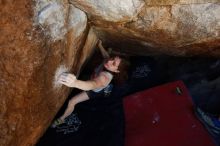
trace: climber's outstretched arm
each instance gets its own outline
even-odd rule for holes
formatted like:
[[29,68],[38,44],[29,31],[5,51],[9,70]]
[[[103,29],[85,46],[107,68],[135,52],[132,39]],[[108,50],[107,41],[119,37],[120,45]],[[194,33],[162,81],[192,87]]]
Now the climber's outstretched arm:
[[110,58],[110,55],[109,54],[105,49],[102,44],[102,41],[100,39],[98,42],[98,46],[104,59]]

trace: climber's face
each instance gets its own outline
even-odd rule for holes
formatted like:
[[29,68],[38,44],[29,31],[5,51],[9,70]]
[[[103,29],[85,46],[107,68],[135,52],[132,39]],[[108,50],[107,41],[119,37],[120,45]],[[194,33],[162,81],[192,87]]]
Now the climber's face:
[[117,72],[115,73],[119,72],[118,68],[121,62],[121,58],[117,56],[116,57],[108,59],[105,63],[104,66],[107,70],[114,72]]

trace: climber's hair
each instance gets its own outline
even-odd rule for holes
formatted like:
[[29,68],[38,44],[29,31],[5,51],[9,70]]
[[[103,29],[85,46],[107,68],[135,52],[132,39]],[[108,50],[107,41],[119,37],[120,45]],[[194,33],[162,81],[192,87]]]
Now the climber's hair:
[[124,55],[121,54],[123,53],[118,52],[114,53],[116,52],[110,54],[110,58],[120,57],[121,61],[118,67],[118,70],[121,72],[117,73],[114,73],[113,83],[114,82],[116,84],[123,84],[128,78],[128,71],[130,66],[129,57]]

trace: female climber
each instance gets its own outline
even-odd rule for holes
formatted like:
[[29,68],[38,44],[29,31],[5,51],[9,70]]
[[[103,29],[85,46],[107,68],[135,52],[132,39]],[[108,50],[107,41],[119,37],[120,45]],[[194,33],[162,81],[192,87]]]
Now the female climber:
[[74,111],[75,105],[79,103],[90,99],[103,97],[105,96],[109,96],[111,91],[113,78],[115,78],[116,75],[119,81],[123,75],[124,79],[126,77],[125,72],[125,68],[127,68],[129,64],[128,63],[125,59],[117,55],[111,56],[109,54],[104,48],[101,41],[98,42],[98,47],[100,50],[104,59],[103,63],[97,67],[91,77],[91,79],[86,81],[78,80],[74,74],[66,73],[62,73],[59,78],[58,82],[69,87],[72,87],[77,88],[83,90],[83,91],[70,99],[67,107],[64,113],[61,117],[57,119],[53,122],[52,127],[55,127],[65,122],[65,118],[67,117]]

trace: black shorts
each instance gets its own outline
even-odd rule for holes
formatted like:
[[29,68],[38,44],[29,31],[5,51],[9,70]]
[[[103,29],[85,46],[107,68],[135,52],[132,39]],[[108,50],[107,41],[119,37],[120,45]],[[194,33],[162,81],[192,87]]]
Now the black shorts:
[[88,95],[89,99],[98,99],[103,98],[110,97],[111,93],[112,92],[107,92],[104,90],[99,91],[101,92],[95,92],[91,90],[90,91],[86,91],[87,95]]
[[90,91],[86,91],[87,95],[88,95],[89,99],[93,99],[105,97],[104,91],[103,90],[99,92],[95,92],[91,90]]

